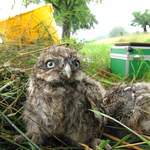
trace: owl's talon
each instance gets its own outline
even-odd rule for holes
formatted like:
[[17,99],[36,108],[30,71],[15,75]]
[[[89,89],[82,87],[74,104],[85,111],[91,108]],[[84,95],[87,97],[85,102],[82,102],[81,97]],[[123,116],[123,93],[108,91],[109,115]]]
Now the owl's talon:
[[[101,140],[96,138],[95,137],[89,145],[91,148],[96,149],[97,149],[97,148],[101,142]],[[112,150],[112,147],[108,144],[103,148],[106,150]]]
[[14,138],[14,142],[18,143],[19,144],[20,144],[26,141],[26,139],[21,135],[18,136]]
[[33,132],[31,140],[35,143],[37,144],[41,144],[39,143],[38,143],[40,135],[39,137],[39,134],[37,132]]
[[[37,144],[41,144],[43,142],[39,140],[40,138],[40,134],[38,132],[34,131],[35,132],[27,132],[25,135],[35,143]],[[28,141],[21,135],[20,135],[14,138],[14,140],[15,142],[20,144],[26,141]]]

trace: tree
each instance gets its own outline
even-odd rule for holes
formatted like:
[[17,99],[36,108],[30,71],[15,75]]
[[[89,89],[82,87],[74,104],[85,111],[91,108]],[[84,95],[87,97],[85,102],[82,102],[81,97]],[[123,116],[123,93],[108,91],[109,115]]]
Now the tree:
[[113,28],[109,33],[109,37],[115,37],[119,35],[126,34],[127,33],[124,28],[120,26],[117,26]]
[[144,32],[147,32],[147,30],[146,26],[149,25],[150,25],[150,10],[148,9],[146,9],[144,13],[142,13],[139,11],[134,12],[131,14],[135,17],[134,18],[131,22],[131,26],[141,26],[142,27]]
[[[98,24],[98,22],[95,17],[90,11],[89,7],[86,5],[91,2],[96,2],[96,3],[100,2],[101,4],[102,0],[44,0],[46,4],[47,3],[52,3],[54,10],[54,17],[57,24],[57,25],[62,26],[62,38],[65,37],[70,37],[70,34],[71,32],[74,33],[79,29],[89,29],[95,26],[94,25],[94,24]],[[40,0],[28,0],[28,2],[40,3]]]

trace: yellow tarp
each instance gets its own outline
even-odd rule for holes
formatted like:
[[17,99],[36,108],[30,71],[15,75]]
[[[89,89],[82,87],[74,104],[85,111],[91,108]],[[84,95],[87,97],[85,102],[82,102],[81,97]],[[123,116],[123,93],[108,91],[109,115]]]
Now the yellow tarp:
[[60,42],[60,39],[57,32],[56,27],[55,21],[53,17],[53,13],[52,4],[48,4],[48,5],[43,6],[28,12],[21,14],[8,18],[1,20],[0,21],[0,34],[3,41],[4,42],[19,42],[26,41],[29,43],[33,43],[35,40],[40,39],[44,37],[50,37],[51,41],[57,44],[61,43]]

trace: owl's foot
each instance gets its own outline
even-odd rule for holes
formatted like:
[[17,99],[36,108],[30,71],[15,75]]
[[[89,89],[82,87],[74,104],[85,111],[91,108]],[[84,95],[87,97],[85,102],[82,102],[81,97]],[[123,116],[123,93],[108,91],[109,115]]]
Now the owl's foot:
[[[43,140],[41,138],[39,133],[37,132],[27,132],[25,135],[35,143],[39,145],[43,143]],[[20,136],[15,137],[14,141],[17,143],[21,144],[22,143],[26,141],[27,141],[22,135],[18,135]]]
[[[94,138],[89,144],[90,147],[94,149],[96,149],[99,145],[101,142],[101,140],[96,138]],[[112,150],[112,147],[108,144],[103,148],[106,150]]]

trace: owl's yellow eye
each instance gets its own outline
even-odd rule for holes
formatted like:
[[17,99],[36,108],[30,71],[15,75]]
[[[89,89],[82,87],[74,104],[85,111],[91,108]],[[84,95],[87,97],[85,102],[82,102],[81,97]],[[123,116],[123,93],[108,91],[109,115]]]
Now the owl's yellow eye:
[[51,61],[48,61],[46,64],[47,68],[51,68],[55,66],[55,63]]

